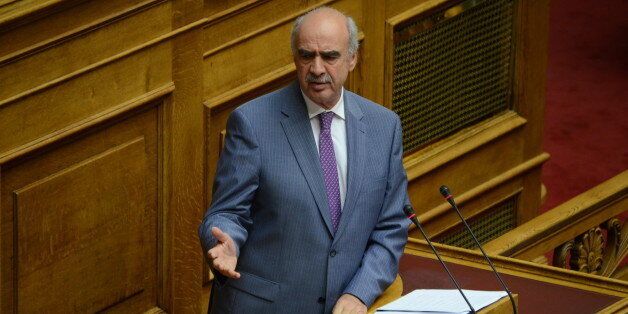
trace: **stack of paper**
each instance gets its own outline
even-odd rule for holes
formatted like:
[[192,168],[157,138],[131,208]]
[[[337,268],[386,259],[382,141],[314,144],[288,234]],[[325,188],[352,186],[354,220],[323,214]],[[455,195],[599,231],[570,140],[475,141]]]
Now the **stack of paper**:
[[[420,290],[416,290],[378,309],[376,313],[396,314],[421,313],[470,313],[470,308],[458,290],[424,289]],[[489,291],[463,290],[465,294],[476,311],[477,311],[493,303],[507,295],[506,291]]]

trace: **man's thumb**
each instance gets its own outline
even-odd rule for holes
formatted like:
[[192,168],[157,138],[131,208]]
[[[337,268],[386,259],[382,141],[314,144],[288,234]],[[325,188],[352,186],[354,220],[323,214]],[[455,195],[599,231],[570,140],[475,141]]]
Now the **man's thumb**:
[[217,227],[213,227],[211,231],[213,236],[220,242],[226,242],[229,240],[229,236],[220,229]]

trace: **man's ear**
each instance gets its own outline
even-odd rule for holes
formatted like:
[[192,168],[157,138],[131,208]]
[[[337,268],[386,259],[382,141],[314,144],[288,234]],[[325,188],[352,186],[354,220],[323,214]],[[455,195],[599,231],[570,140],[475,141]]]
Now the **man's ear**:
[[350,58],[350,64],[349,71],[352,71],[355,67],[357,63],[357,57],[358,55],[356,51]]

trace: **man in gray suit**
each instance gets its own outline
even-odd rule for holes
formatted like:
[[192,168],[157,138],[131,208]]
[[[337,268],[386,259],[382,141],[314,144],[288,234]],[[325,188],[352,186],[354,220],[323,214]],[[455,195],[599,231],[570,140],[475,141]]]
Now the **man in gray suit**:
[[319,8],[297,19],[292,33],[292,46],[299,82],[251,101],[234,110],[228,120],[226,141],[217,167],[212,202],[199,229],[202,245],[216,276],[210,303],[212,313],[365,313],[368,306],[394,280],[407,235],[407,224],[401,209],[407,201],[407,181],[402,162],[401,127],[397,115],[383,107],[343,89],[343,84],[357,61],[357,29],[352,19],[331,8]]

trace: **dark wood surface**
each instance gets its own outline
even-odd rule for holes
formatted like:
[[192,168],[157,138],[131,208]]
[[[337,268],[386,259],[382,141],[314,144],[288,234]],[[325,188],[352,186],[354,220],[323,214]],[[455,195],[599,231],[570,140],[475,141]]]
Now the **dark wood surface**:
[[[520,313],[594,313],[619,301],[619,297],[602,294],[561,285],[538,281],[533,279],[507,275],[501,275],[511,291],[519,295],[519,307]],[[411,255],[405,253],[401,259],[399,273],[403,281],[403,291],[404,295],[416,289],[455,289],[455,287],[437,260]],[[498,281],[490,271],[462,265],[448,263],[447,265],[464,289],[485,290],[501,290]]]

